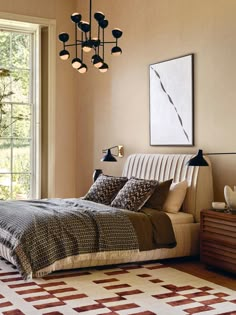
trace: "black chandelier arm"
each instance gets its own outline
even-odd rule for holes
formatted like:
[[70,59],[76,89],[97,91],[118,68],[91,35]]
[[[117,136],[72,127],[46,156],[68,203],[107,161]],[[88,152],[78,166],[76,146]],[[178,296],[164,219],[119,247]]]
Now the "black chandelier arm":
[[[83,63],[83,52],[82,43],[81,45],[81,59]],[[84,34],[82,31],[81,37],[81,41],[83,44],[84,38]]]
[[80,40],[78,40],[77,43],[71,44],[65,44],[64,47],[70,47],[77,46],[80,45],[78,46],[82,45],[83,42]]
[[96,47],[95,52],[98,56],[99,54],[99,52],[101,43],[100,38],[100,27],[98,23],[97,34],[97,39],[99,43],[100,44]]
[[101,29],[98,23],[98,40],[100,40],[100,29]]
[[[77,43],[77,26],[75,22],[75,43]],[[75,45],[75,47],[76,59],[78,56],[77,45]]]
[[102,56],[103,60],[104,63],[105,58],[105,51],[104,38],[105,30],[103,27],[102,31],[103,39],[102,44],[103,42],[102,48],[103,46],[103,52],[102,50],[103,54],[103,58]]
[[[100,43],[100,27],[98,23],[98,40]],[[98,49],[97,52],[99,56],[100,45],[98,45]]]
[[92,25],[92,0],[90,0],[90,4],[89,17],[90,30],[89,35],[89,39],[91,40]]
[[[76,39],[78,40],[74,43],[72,44],[67,44],[63,43],[64,49],[67,47],[72,47],[77,45],[81,45],[83,44],[83,40]],[[116,44],[116,41],[101,41],[100,44],[100,46],[103,46],[105,44]],[[98,48],[99,50],[99,45]]]
[[115,41],[103,41],[101,44],[101,45],[106,44],[117,44],[117,42]]

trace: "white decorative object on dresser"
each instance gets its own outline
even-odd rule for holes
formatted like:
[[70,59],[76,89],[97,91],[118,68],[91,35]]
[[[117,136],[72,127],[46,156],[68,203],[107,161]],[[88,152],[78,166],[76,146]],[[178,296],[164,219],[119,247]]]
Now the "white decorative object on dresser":
[[230,186],[226,185],[224,188],[224,194],[225,200],[227,204],[229,209],[234,210],[236,210],[236,191],[234,186],[234,191],[232,190]]

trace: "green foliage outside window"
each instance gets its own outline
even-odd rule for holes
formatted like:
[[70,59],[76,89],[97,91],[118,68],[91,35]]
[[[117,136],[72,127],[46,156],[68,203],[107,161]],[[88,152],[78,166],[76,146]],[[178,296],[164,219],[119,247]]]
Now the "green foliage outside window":
[[[4,137],[4,131],[5,131],[12,125],[16,122],[24,119],[25,118],[24,113],[17,112],[16,115],[9,115],[8,105],[4,103],[4,101],[9,99],[11,95],[15,94],[10,90],[11,81],[10,77],[11,75],[10,71],[7,69],[1,68],[0,71],[0,137]],[[18,79],[14,79],[15,82]]]
[[21,33],[9,31],[2,31],[0,34],[0,53],[1,57],[0,64],[0,199],[25,199],[29,197],[31,180],[31,111],[32,105],[30,102],[30,53],[31,49],[30,44],[30,35],[25,33]]

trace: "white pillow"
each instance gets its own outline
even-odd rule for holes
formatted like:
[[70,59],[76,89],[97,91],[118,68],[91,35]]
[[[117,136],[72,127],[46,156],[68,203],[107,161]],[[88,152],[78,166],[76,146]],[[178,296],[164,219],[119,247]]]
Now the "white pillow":
[[167,198],[163,206],[163,210],[167,212],[173,213],[177,213],[180,209],[183,203],[187,190],[188,184],[187,180],[184,180],[184,181],[177,183],[172,183],[170,187],[169,194],[168,192]]

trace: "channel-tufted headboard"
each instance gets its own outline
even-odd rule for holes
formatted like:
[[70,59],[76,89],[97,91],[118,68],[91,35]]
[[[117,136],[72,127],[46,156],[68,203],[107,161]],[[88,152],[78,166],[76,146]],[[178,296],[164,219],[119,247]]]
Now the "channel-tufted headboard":
[[213,191],[212,170],[210,161],[207,157],[203,157],[209,162],[209,167],[190,167],[186,166],[186,163],[193,155],[181,154],[133,154],[128,157],[123,170],[123,176],[127,176],[129,178],[132,176],[145,179],[155,179],[161,181],[173,178],[173,182],[183,181],[185,178],[188,182],[188,190],[183,205],[183,211],[193,214],[196,222],[199,222],[200,218],[200,210],[206,208],[210,208],[213,200]]

